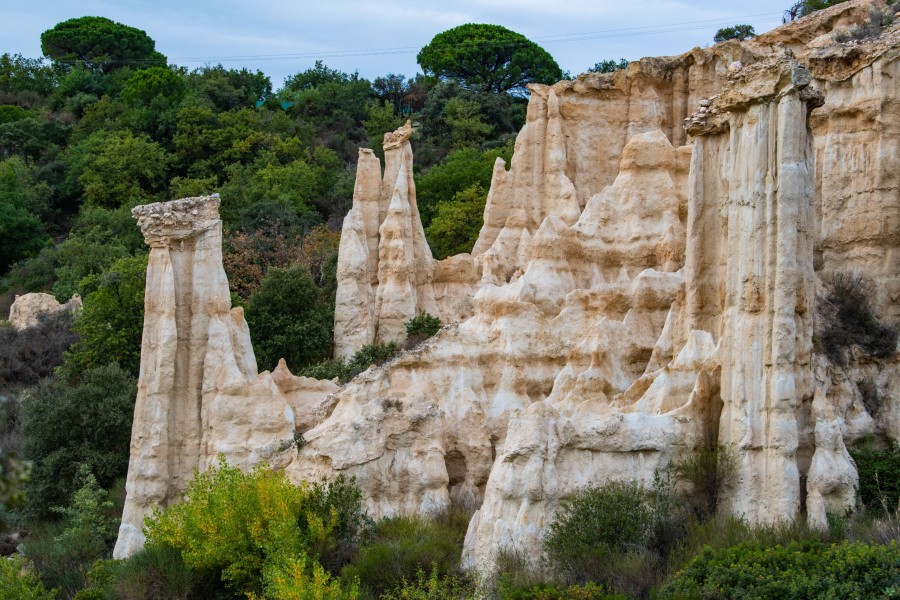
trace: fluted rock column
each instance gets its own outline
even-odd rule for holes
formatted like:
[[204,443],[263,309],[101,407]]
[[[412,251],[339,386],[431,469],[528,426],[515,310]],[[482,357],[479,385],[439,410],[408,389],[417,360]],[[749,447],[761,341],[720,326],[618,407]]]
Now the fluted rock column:
[[205,470],[221,452],[229,463],[246,469],[270,457],[278,440],[290,439],[295,429],[292,410],[270,376],[257,377],[257,366],[242,308],[231,308],[229,286],[222,263],[221,248],[222,237],[217,195],[139,206],[132,211],[151,249],[148,264],[140,371],[133,424],[125,506],[114,556],[127,557],[143,545],[142,520],[157,506],[165,506],[178,499],[197,469]]

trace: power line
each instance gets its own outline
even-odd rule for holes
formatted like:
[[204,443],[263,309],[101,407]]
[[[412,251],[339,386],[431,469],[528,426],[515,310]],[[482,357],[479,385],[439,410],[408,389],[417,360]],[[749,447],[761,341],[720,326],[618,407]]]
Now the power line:
[[[568,34],[561,34],[535,37],[531,41],[547,44],[565,43],[677,32],[705,29],[720,25],[730,25],[741,19],[757,19],[757,25],[763,22],[761,18],[768,17],[765,21],[766,25],[771,18],[777,17],[780,21],[781,11],[723,18],[627,28],[620,28]],[[310,58],[343,58],[417,53],[423,46],[406,46],[404,47],[377,48],[319,52],[286,53],[253,55],[192,57],[174,57],[169,60],[195,62],[259,60],[284,60]],[[510,43],[488,42],[447,44],[447,46],[488,47],[512,47],[527,44],[527,41]]]
[[[662,34],[707,29],[712,27],[732,25],[740,20],[751,19],[758,25],[769,24],[773,17],[781,19],[782,11],[730,17],[654,25],[542,36],[517,42],[462,42],[444,45],[450,47],[508,48],[527,45],[533,42],[546,45]],[[265,61],[311,59],[342,58],[408,54],[418,53],[422,46],[406,46],[402,47],[379,48],[317,52],[227,56],[185,57],[172,57],[167,60],[197,63],[247,61]],[[157,63],[155,59],[136,59],[119,59],[112,62],[123,64]],[[79,61],[56,61],[66,63],[75,63]],[[99,65],[106,61],[97,61]]]

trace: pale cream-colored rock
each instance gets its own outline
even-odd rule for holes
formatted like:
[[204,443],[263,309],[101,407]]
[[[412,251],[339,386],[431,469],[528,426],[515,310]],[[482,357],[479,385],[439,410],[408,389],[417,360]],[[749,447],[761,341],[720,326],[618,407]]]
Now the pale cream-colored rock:
[[21,295],[17,295],[10,309],[9,318],[10,325],[15,329],[21,331],[38,324],[42,318],[55,315],[64,312],[75,313],[82,308],[82,301],[79,295],[75,294],[69,301],[63,304],[57,301],[53,295],[42,293],[29,293]]
[[[816,308],[831,273],[857,271],[872,283],[874,312],[888,324],[900,320],[900,71],[900,26],[894,25],[877,38],[839,45],[829,31],[868,19],[871,1],[852,0],[742,43],[731,41],[675,57],[642,59],[613,74],[588,74],[551,86],[533,85],[526,118],[509,164],[495,162],[481,233],[472,252],[435,262],[427,246],[415,202],[409,124],[385,136],[385,173],[371,151],[361,150],[352,210],[344,221],[339,257],[335,325],[335,355],[346,358],[365,343],[403,339],[405,320],[424,310],[449,323],[434,337],[343,386],[293,377],[283,367],[257,376],[242,315],[228,304],[227,286],[212,245],[220,243],[217,218],[206,205],[143,210],[151,250],[141,379],[124,528],[137,526],[151,505],[168,503],[184,487],[187,466],[205,468],[220,450],[242,467],[272,459],[295,481],[354,475],[372,517],[440,511],[454,501],[477,509],[465,539],[464,564],[487,570],[503,547],[532,558],[561,501],[583,487],[618,478],[650,483],[656,471],[701,448],[723,443],[734,449],[738,465],[735,480],[724,492],[720,508],[757,523],[786,520],[804,513],[814,527],[853,504],[858,478],[847,449],[867,435],[900,441],[900,356],[876,360],[854,349],[847,367],[833,365],[817,351],[814,336],[824,326]],[[306,441],[301,449],[277,453],[280,439],[300,431]],[[191,277],[207,278],[196,298],[186,293]],[[186,342],[179,319],[195,323]],[[137,537],[124,533],[122,555]]]
[[152,509],[178,500],[195,472],[213,465],[221,453],[230,464],[246,469],[265,461],[282,467],[288,458],[284,450],[296,433],[316,421],[327,395],[338,387],[334,383],[293,377],[282,362],[274,373],[258,372],[242,307],[232,308],[221,255],[221,223],[218,217],[218,196],[185,199],[136,207],[132,210],[151,249],[148,263],[140,373],[132,434],[125,506],[114,556],[123,559],[143,546],[142,522]]

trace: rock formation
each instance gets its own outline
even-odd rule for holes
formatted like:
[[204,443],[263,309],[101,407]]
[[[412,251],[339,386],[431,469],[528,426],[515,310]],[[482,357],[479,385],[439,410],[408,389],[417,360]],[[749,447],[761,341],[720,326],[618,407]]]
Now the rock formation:
[[150,248],[140,370],[126,486],[127,498],[114,556],[125,557],[143,545],[142,520],[155,508],[177,500],[196,470],[209,467],[220,453],[233,465],[249,468],[264,460],[278,465],[278,456],[299,430],[322,418],[313,414],[337,386],[331,382],[292,376],[283,361],[273,373],[258,373],[247,325],[240,307],[232,308],[221,253],[222,238],[217,195],[139,206],[132,211]]
[[81,309],[82,303],[80,296],[76,294],[65,304],[58,302],[54,296],[46,293],[29,293],[19,296],[18,294],[10,308],[9,323],[15,329],[20,331],[38,324],[43,317],[55,315],[64,312],[74,313]]
[[[509,167],[498,161],[473,253],[435,262],[425,242],[415,203],[409,124],[386,137],[384,175],[372,151],[361,150],[353,206],[344,223],[339,258],[335,346],[343,358],[365,343],[402,339],[404,321],[422,310],[449,324],[434,337],[339,388],[327,382],[299,381],[282,370],[257,376],[241,312],[229,311],[213,199],[180,201],[136,209],[154,252],[149,270],[141,380],[123,537],[153,503],[167,503],[184,486],[185,466],[202,468],[221,451],[242,467],[265,458],[283,465],[293,481],[354,475],[374,517],[445,509],[451,501],[477,508],[465,540],[466,565],[488,569],[499,549],[533,555],[561,500],[583,487],[615,478],[650,482],[656,471],[698,449],[724,443],[736,452],[738,467],[721,508],[755,522],[793,519],[800,514],[818,526],[853,502],[858,475],[846,447],[867,434],[900,441],[900,360],[853,353],[847,366],[831,364],[819,347],[815,336],[825,325],[818,308],[832,273],[860,272],[873,284],[870,302],[879,318],[895,324],[900,317],[900,25],[889,27],[879,37],[842,44],[835,32],[868,18],[872,1],[849,1],[745,42],[730,41],[679,56],[642,60],[612,74],[586,74],[551,86],[533,85],[526,120]],[[198,203],[198,213],[163,231],[161,213],[178,212],[178,202]],[[306,444],[298,450],[264,451],[294,430],[303,431]],[[861,379],[875,387],[883,405],[870,412],[862,402]],[[215,401],[228,405],[236,425],[203,409]],[[202,292],[189,292],[193,278],[206,277]],[[286,405],[304,417],[278,420]]]

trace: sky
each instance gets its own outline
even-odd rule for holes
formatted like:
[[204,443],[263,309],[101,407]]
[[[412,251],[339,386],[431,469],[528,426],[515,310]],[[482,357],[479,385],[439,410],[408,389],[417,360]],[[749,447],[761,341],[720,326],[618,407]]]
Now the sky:
[[753,24],[758,34],[780,25],[783,12],[793,0],[758,0],[754,2],[723,2],[719,0],[378,0],[334,0],[313,2],[306,0],[220,0],[214,3],[185,0],[43,0],[39,2],[0,0],[0,52],[20,53],[28,57],[40,56],[40,34],[63,20],[83,16],[102,16],[146,31],[170,62],[192,68],[220,63],[229,68],[244,67],[265,72],[277,88],[287,76],[312,66],[318,57],[330,67],[372,78],[392,72],[410,76],[419,71],[415,54],[438,33],[464,23],[488,23],[506,26],[543,46],[565,70],[577,76],[599,60],[680,54],[694,47],[710,45],[716,29],[739,23]]

